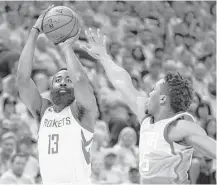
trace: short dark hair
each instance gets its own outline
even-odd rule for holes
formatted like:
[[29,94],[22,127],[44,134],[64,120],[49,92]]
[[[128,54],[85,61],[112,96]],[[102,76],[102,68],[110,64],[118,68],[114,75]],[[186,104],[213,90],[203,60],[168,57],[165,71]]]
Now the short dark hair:
[[139,172],[138,168],[132,167],[129,169],[129,173],[135,172]]
[[180,33],[175,33],[175,37],[178,36],[183,37],[184,39],[184,35]]
[[162,48],[156,48],[155,50],[155,54],[160,51],[164,52],[164,49]]
[[27,160],[27,156],[25,154],[21,153],[16,153],[16,154],[12,156],[11,161],[13,163],[17,157],[26,158]]
[[67,68],[61,68],[61,69],[57,71],[57,73],[61,71],[66,70],[67,72]]
[[165,90],[170,99],[170,105],[171,107],[175,113],[183,111],[187,111],[190,106],[192,102],[193,94],[193,89],[191,83],[190,84],[189,80],[185,79],[178,73],[174,73],[168,72],[165,77],[164,79],[166,83],[165,86]]
[[212,115],[211,109],[210,105],[206,102],[201,102],[198,106],[195,112],[195,116],[196,114],[197,118],[200,118],[199,111],[200,107],[201,108],[207,107],[208,111],[208,114],[211,115]]

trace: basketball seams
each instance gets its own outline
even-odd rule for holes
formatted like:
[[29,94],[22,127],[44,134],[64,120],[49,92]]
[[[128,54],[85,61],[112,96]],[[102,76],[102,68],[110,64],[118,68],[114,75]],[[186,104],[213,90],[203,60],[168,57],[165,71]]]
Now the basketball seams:
[[[74,29],[75,26],[78,20],[76,18],[72,29],[68,35],[63,39],[61,40],[64,41],[67,39],[68,39],[68,38]],[[77,34],[76,32],[75,36]],[[72,35],[72,37],[73,37],[73,36]]]
[[59,27],[56,28],[48,32],[45,32],[45,34],[52,32],[62,27],[63,27],[68,24],[72,21],[74,17],[71,17],[70,21],[64,24]]
[[[50,12],[50,15],[47,15],[43,18],[42,23],[42,28],[46,28],[47,29],[43,30],[46,35],[53,41],[53,43],[57,44],[66,40],[71,37],[74,37],[78,33],[77,30],[79,28],[78,24],[79,20],[75,20],[78,19],[78,18],[75,12],[72,10],[68,8],[63,6],[62,9],[58,9],[58,11]],[[63,25],[59,25],[58,27],[59,22],[60,24],[62,23]],[[67,19],[71,19],[67,21]],[[67,8],[67,12],[66,10]],[[52,18],[53,16],[53,20]],[[46,25],[45,23],[46,21]],[[49,26],[50,24],[50,28]]]
[[74,17],[74,15],[70,16],[71,15],[59,14],[54,14],[56,15],[52,15],[50,16],[45,18],[44,20],[47,20],[48,18],[61,15],[61,16]]

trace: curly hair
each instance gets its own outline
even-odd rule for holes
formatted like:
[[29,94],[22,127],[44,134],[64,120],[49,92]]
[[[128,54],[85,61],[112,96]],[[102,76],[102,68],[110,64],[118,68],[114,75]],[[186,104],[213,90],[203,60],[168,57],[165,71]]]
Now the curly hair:
[[170,99],[170,105],[173,110],[175,113],[183,111],[187,111],[190,106],[192,102],[193,96],[193,89],[191,84],[189,80],[185,79],[178,73],[174,73],[168,72],[165,77],[164,79],[166,83],[165,86],[165,90]]

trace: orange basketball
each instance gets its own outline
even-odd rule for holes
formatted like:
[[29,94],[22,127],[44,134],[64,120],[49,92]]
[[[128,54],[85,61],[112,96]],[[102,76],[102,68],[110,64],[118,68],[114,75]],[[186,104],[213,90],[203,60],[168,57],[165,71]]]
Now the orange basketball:
[[61,42],[63,42],[69,38],[72,37],[76,36],[79,30],[79,22],[78,17],[75,12],[71,9],[67,7],[63,6],[57,6],[48,11],[45,16],[42,23],[42,29],[43,31],[49,39],[50,40],[55,44],[57,44]]

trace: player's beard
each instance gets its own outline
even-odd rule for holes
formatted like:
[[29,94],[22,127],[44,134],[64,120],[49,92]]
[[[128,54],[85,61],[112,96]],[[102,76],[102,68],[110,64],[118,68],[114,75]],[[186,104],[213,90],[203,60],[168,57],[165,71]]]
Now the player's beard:
[[66,92],[62,93],[61,94],[60,89],[51,89],[51,100],[54,105],[58,106],[63,105],[65,107],[70,105],[75,99],[74,93],[74,89],[70,89],[66,88]]

